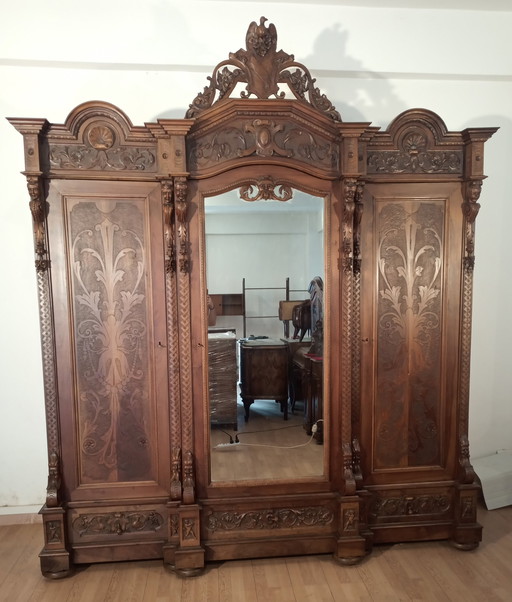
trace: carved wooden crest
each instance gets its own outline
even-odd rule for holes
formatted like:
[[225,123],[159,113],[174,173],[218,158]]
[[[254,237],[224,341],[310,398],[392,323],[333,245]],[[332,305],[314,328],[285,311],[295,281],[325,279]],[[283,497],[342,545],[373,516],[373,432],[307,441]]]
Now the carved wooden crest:
[[326,96],[314,85],[316,81],[304,65],[295,61],[294,56],[286,53],[282,50],[277,51],[277,33],[274,25],[265,26],[266,18],[261,16],[259,24],[251,22],[246,35],[246,48],[230,54],[228,59],[218,64],[209,78],[210,84],[199,93],[190,106],[186,118],[194,118],[220,100],[228,98],[238,83],[246,84],[246,89],[240,93],[242,98],[247,98],[253,95],[260,99],[268,99],[272,96],[284,99],[285,93],[280,89],[279,84],[286,84],[296,98],[312,106],[335,121],[341,121],[340,115]]

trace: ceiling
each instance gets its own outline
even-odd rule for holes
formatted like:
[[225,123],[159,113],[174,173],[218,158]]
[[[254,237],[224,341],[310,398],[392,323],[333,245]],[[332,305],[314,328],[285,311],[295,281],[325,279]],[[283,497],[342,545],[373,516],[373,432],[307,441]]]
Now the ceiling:
[[[512,12],[512,0],[407,0],[316,0],[275,0],[276,2],[302,4],[336,5],[343,6],[381,8],[433,9],[462,10],[495,11],[499,11]],[[242,0],[235,0],[234,1],[239,2]]]

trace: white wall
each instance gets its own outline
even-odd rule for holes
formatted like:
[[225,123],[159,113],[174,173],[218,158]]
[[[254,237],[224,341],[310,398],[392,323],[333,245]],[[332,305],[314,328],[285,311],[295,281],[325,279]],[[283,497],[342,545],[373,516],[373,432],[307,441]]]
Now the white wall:
[[308,66],[345,121],[362,120],[386,127],[391,119],[406,108],[425,107],[440,113],[451,131],[474,126],[497,126],[501,128],[486,146],[486,172],[490,179],[483,186],[477,231],[470,425],[471,452],[475,458],[512,445],[512,371],[511,360],[512,320],[507,306],[512,293],[507,244],[512,216],[512,205],[506,195],[512,150],[512,54],[510,50],[511,12],[452,10],[357,8],[342,2],[272,2],[228,1],[116,0],[79,3],[28,0],[12,4],[3,12],[0,27],[0,154],[2,197],[0,252],[2,259],[2,290],[0,308],[3,324],[0,351],[0,505],[17,506],[43,503],[46,480],[46,457],[37,301],[28,197],[24,180],[22,138],[3,117],[44,117],[60,124],[77,104],[94,98],[118,105],[136,125],[163,117],[183,117],[189,104],[203,87],[214,66],[244,45],[248,24],[264,15],[278,27],[278,46]]

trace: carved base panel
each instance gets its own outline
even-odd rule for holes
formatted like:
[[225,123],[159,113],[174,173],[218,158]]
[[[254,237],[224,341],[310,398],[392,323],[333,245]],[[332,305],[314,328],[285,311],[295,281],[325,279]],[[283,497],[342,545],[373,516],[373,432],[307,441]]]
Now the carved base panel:
[[114,543],[116,546],[125,542],[148,540],[162,542],[167,540],[168,511],[165,505],[150,504],[152,505],[109,506],[98,508],[71,508],[68,513],[68,521],[69,541],[75,545],[102,543]]
[[220,541],[238,540],[245,538],[249,540],[264,539],[271,537],[278,537],[283,538],[293,535],[309,536],[313,532],[318,536],[336,533],[336,522],[337,510],[335,500],[331,498],[307,496],[307,498],[286,496],[282,498],[278,497],[258,500],[250,499],[237,499],[228,504],[226,502],[204,503],[202,518],[202,539],[209,542]]
[[373,532],[374,543],[384,543],[452,539],[462,547],[469,546],[476,547],[481,538],[481,528],[476,521],[477,487],[471,485],[458,487],[442,486],[434,486],[429,488],[407,487],[391,490],[371,490],[368,510],[369,528]]
[[358,563],[368,553],[368,549],[371,542],[360,534],[361,522],[361,499],[357,496],[348,496],[341,499],[338,529],[338,536],[336,548],[334,554],[335,559],[342,564],[350,565]]
[[49,508],[45,505],[40,512],[43,518],[44,536],[45,545],[39,556],[41,565],[41,572],[45,577],[57,579],[69,576],[73,572],[70,560],[70,555],[66,543],[66,532],[64,520],[65,511],[61,507]]
[[262,499],[234,499],[229,504],[221,501],[204,503],[202,515],[202,542],[205,548],[207,561],[215,561],[235,558],[268,557],[334,552],[336,542],[337,506],[334,497],[319,496],[297,497],[287,496]]

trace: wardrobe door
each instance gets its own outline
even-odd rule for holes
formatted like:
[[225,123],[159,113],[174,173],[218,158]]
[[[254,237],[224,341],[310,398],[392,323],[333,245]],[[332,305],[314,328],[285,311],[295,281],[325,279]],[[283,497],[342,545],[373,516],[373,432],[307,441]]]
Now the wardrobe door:
[[59,422],[62,450],[63,495],[68,507],[68,538],[74,549],[74,562],[97,561],[101,556],[101,545],[116,542],[114,555],[117,559],[161,556],[161,542],[166,539],[166,502],[168,498],[169,462],[169,420],[167,387],[166,338],[161,194],[159,184],[139,182],[52,180],[49,185],[48,203],[50,208],[48,218],[55,325],[57,379],[59,395]]
[[431,523],[438,523],[437,534],[449,537],[449,531],[441,525],[452,518],[454,501],[452,487],[456,469],[457,447],[456,425],[458,392],[461,278],[462,218],[460,185],[454,182],[392,184],[388,182],[367,184],[362,227],[364,261],[362,291],[363,322],[362,439],[365,486],[372,493],[368,516],[377,541],[421,538],[420,524],[429,524],[430,537],[436,536]]

